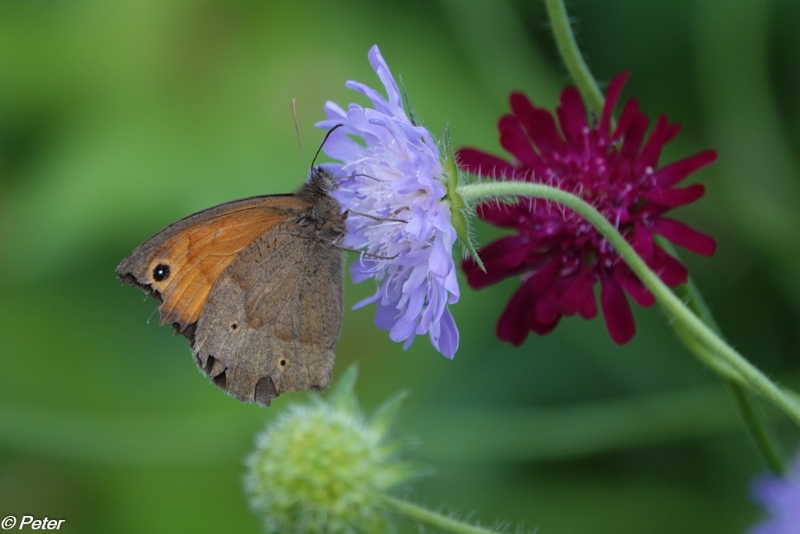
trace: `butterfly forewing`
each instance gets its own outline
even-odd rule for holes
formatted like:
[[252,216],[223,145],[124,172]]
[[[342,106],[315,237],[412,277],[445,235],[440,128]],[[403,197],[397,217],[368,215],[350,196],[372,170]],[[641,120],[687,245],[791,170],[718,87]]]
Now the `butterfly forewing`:
[[285,195],[272,195],[239,200],[213,207],[180,220],[159,232],[135,249],[116,269],[121,281],[141,288],[163,302],[159,308],[162,323],[173,324],[180,333],[198,320],[214,282],[239,253],[272,227],[292,217],[307,206],[296,197]]

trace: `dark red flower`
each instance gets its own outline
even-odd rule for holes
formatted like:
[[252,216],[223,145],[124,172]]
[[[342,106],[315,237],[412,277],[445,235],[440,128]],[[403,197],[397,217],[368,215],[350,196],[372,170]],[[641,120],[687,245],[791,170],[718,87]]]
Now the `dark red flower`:
[[[512,112],[499,120],[500,144],[515,157],[512,163],[475,149],[463,148],[457,154],[463,168],[482,176],[545,183],[576,194],[599,210],[616,228],[669,287],[686,282],[688,274],[684,266],[655,243],[654,233],[698,254],[713,255],[716,245],[713,238],[663,214],[671,209],[695,201],[704,195],[704,185],[695,184],[682,188],[674,187],[690,174],[716,160],[716,151],[706,151],[657,169],[661,149],[681,130],[679,124],[669,124],[665,116],[660,116],[650,136],[645,140],[649,121],[634,98],[627,102],[616,126],[612,128],[612,114],[627,78],[627,72],[611,80],[601,118],[587,125],[586,110],[577,88],[569,87],[561,93],[557,115],[560,128],[547,110],[533,106],[525,95],[514,92],[509,99]],[[531,330],[542,335],[554,330],[562,316],[578,314],[587,319],[597,316],[597,307],[593,289],[596,282],[600,281],[600,304],[611,338],[620,345],[629,341],[635,333],[634,320],[625,293],[641,306],[651,306],[655,299],[601,235],[576,212],[546,201],[527,198],[514,204],[484,203],[477,208],[479,217],[498,226],[516,229],[516,234],[496,240],[478,251],[486,267],[485,274],[470,258],[462,263],[469,285],[477,290],[509,276],[521,276],[523,283],[510,300],[497,325],[498,338],[519,346]]]

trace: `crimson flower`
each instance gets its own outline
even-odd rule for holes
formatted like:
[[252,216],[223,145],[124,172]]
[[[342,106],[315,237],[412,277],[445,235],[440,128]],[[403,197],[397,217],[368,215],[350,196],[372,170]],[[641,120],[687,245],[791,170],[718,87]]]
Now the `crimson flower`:
[[[713,255],[716,245],[713,238],[665,215],[670,209],[691,203],[704,195],[704,186],[697,183],[684,188],[674,187],[692,173],[716,160],[717,153],[709,150],[658,168],[658,162],[663,146],[677,135],[681,125],[669,123],[665,115],[659,117],[651,134],[646,138],[649,120],[633,98],[626,103],[615,128],[612,124],[612,114],[629,74],[623,73],[610,82],[602,115],[588,124],[585,107],[577,89],[569,86],[561,94],[557,114],[560,130],[549,111],[535,107],[523,93],[513,93],[510,98],[511,114],[503,116],[498,123],[501,145],[515,158],[513,163],[469,147],[458,151],[459,162],[464,169],[486,177],[542,183],[563,189],[584,199],[607,218],[667,285],[674,287],[687,281],[687,268],[653,241],[656,234],[697,254]],[[516,229],[516,234],[498,239],[478,251],[487,269],[484,273],[471,258],[462,263],[469,285],[477,290],[511,276],[521,276],[522,283],[503,312],[497,326],[498,337],[519,347],[531,330],[541,335],[551,332],[563,316],[579,314],[587,320],[598,315],[593,286],[600,281],[600,304],[611,338],[620,345],[629,342],[636,330],[626,293],[640,306],[651,306],[656,300],[601,234],[574,211],[544,200],[524,199],[513,204],[485,203],[478,206],[478,217],[498,226]]]

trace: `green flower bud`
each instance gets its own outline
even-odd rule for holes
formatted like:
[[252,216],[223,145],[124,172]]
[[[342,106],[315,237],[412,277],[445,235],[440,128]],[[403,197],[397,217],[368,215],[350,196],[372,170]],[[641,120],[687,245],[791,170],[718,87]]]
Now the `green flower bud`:
[[390,422],[402,399],[402,394],[392,398],[368,421],[360,411],[353,389],[358,371],[353,367],[347,371],[327,401],[316,398],[309,404],[291,406],[257,437],[256,449],[247,460],[248,471],[244,484],[252,507],[263,518],[266,531],[277,533],[336,533],[385,532],[393,530],[384,503],[386,492],[419,473],[418,469],[395,460],[397,447],[384,443]]

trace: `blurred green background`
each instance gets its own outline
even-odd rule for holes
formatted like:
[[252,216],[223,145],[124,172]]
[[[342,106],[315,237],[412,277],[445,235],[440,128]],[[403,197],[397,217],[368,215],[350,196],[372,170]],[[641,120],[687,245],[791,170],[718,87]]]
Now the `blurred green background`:
[[[114,279],[114,267],[129,251],[163,226],[194,211],[242,196],[293,191],[305,178],[289,103],[295,97],[306,153],[315,151],[323,135],[313,127],[327,98],[345,105],[356,97],[343,86],[348,78],[379,86],[365,54],[377,42],[395,75],[401,75],[420,115],[435,134],[449,123],[455,143],[500,152],[495,126],[511,90],[525,90],[537,104],[552,107],[566,82],[539,0],[340,1],[172,0],[3,0],[0,8],[0,513],[65,518],[64,533],[259,532],[241,491],[242,462],[258,429],[305,394],[281,395],[270,409],[241,404],[210,385],[194,366],[186,340],[150,320],[157,303]],[[452,362],[438,355],[422,337],[406,353],[372,325],[372,309],[348,310],[374,287],[349,284],[335,377],[354,361],[360,365],[359,395],[368,410],[401,388],[412,393],[399,417],[397,436],[411,436],[413,457],[435,467],[436,475],[419,482],[409,497],[426,505],[553,534],[594,533],[742,532],[761,515],[749,497],[750,479],[765,468],[742,427],[726,387],[678,344],[659,309],[635,310],[638,335],[622,349],[611,342],[601,321],[564,320],[554,333],[514,348],[494,338],[495,321],[517,283],[512,280],[475,294],[462,283],[462,299],[452,310],[461,331],[461,348]],[[800,1],[648,0],[573,0],[569,4],[581,45],[598,80],[632,70],[625,97],[635,95],[652,118],[663,112],[685,128],[664,154],[664,162],[716,147],[721,161],[691,177],[708,185],[706,197],[678,215],[718,239],[718,254],[711,259],[683,256],[731,342],[770,376],[796,386],[800,375],[800,172],[795,154],[800,143]],[[768,408],[787,450],[798,442],[798,431]],[[499,234],[495,229],[478,225],[477,238],[484,244]]]

